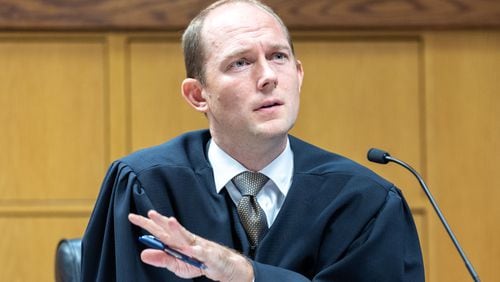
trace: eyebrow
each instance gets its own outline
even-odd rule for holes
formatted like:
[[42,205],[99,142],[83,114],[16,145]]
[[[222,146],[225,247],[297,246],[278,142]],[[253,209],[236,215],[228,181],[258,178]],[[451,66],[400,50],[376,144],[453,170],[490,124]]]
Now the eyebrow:
[[291,53],[291,47],[287,44],[273,44],[272,46],[271,44],[271,49],[274,50],[285,50]]
[[[239,57],[251,51],[252,47],[244,47],[242,48],[235,48],[235,50],[227,53],[224,56],[225,59],[231,59],[229,58]],[[272,44],[269,49],[274,50],[285,50],[291,53],[291,47],[286,44],[281,44],[277,43],[279,44]]]
[[224,59],[230,59],[235,57],[239,57],[247,53],[252,49],[250,48],[236,48],[238,49],[232,50],[233,51],[226,53],[228,54],[223,54]]

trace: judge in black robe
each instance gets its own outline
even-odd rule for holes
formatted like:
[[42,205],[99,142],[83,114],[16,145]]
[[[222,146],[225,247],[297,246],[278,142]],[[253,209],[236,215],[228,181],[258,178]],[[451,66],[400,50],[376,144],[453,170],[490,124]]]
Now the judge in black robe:
[[[294,157],[294,168],[292,184],[284,203],[275,221],[257,248],[251,260],[256,281],[424,281],[423,263],[416,228],[407,204],[398,189],[366,168],[338,155],[322,150],[289,135],[290,144]],[[145,231],[131,224],[127,218],[129,212],[146,216],[147,212],[153,209],[166,216],[173,216],[188,230],[199,236],[236,250],[244,254],[249,254],[249,243],[232,201],[224,188],[218,195],[215,188],[213,171],[207,157],[207,144],[211,137],[209,131],[198,131],[185,134],[161,145],[134,153],[113,163],[107,173],[83,239],[82,275],[84,281],[210,281],[204,277],[185,280],[162,268],[155,268],[140,261],[140,253],[145,247],[137,240]]]

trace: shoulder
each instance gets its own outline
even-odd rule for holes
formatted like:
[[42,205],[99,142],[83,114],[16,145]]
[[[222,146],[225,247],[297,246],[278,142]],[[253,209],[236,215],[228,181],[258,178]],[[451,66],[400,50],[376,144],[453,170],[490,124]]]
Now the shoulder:
[[184,133],[162,144],[147,148],[142,149],[132,153],[116,161],[117,162],[127,166],[137,173],[157,167],[163,167],[167,166],[178,167],[184,167],[194,169],[204,168],[209,165],[206,155],[205,148],[210,136],[208,130],[201,130]]
[[342,177],[356,180],[385,188],[387,191],[394,188],[394,185],[383,178],[368,168],[350,159],[338,154],[330,152],[301,140],[290,135],[290,142],[292,150],[294,154],[294,160],[295,172],[299,174],[305,174],[326,177]]

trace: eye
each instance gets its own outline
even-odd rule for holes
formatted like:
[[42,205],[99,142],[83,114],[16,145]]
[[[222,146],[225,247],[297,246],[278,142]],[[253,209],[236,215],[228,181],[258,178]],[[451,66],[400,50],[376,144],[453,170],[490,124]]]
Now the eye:
[[272,57],[272,61],[273,60],[280,62],[283,62],[287,60],[288,59],[288,55],[282,52],[275,52],[277,53],[273,53]]
[[238,69],[246,66],[250,64],[251,63],[247,60],[243,58],[241,59],[239,59],[231,63],[228,67],[228,69]]

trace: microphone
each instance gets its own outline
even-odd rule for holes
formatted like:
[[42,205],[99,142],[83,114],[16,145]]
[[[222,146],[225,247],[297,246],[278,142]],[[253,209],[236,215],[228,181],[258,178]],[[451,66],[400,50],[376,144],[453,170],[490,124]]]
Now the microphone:
[[447,232],[455,247],[459,253],[469,272],[473,280],[474,281],[479,282],[480,281],[479,277],[471,263],[466,256],[459,243],[435,201],[422,177],[418,173],[416,170],[406,163],[398,159],[391,156],[388,152],[376,148],[372,148],[367,152],[367,157],[369,161],[381,164],[386,164],[389,162],[394,162],[402,166],[408,170],[416,177],[438,216],[440,220]]

